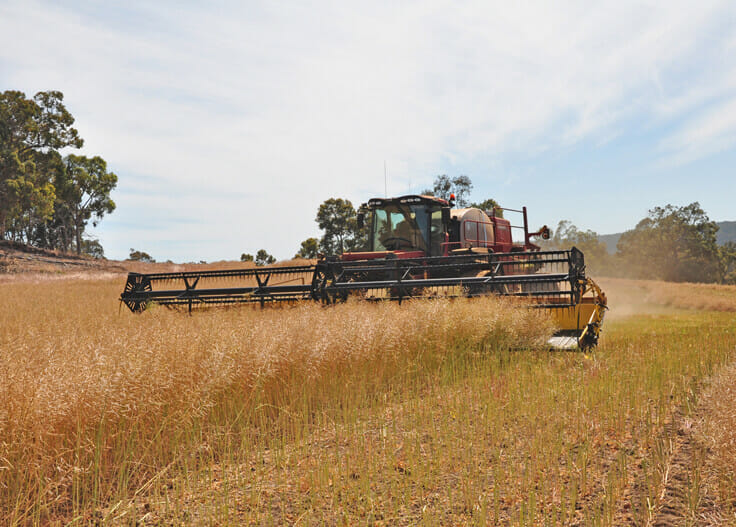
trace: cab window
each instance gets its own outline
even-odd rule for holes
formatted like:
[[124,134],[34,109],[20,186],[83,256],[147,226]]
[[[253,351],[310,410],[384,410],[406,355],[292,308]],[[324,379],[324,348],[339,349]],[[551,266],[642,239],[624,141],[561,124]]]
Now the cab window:
[[442,245],[445,241],[441,209],[436,209],[431,212],[430,231],[430,256],[441,256],[443,251]]

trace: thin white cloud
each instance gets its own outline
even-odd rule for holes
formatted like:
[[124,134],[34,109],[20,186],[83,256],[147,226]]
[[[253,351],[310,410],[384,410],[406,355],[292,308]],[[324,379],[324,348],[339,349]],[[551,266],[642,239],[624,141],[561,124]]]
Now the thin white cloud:
[[[726,96],[734,93],[736,62],[731,58],[736,35],[731,2],[614,3],[609,5],[488,2],[339,3],[220,3],[197,6],[177,3],[134,3],[112,11],[99,4],[58,4],[12,0],[0,7],[0,78],[9,89],[61,89],[86,141],[85,152],[103,155],[120,175],[117,212],[103,224],[168,213],[172,218],[187,210],[205,227],[196,231],[170,223],[151,231],[170,240],[193,240],[168,256],[176,259],[221,258],[266,247],[280,257],[291,256],[303,238],[317,233],[312,221],[317,205],[329,196],[346,196],[358,202],[383,191],[383,162],[388,161],[391,194],[426,186],[442,159],[462,160],[480,156],[492,161],[511,152],[535,154],[588,140],[607,141],[626,131],[623,123],[635,119],[654,124],[688,117],[664,145],[689,152],[692,158],[709,154],[718,143],[730,149],[736,121],[724,116],[733,110]],[[133,242],[121,241],[120,230],[107,241],[103,225],[102,240],[111,255],[121,257]],[[126,178],[126,172],[159,177],[164,183],[150,186]],[[232,241],[197,254],[212,232]],[[705,104],[713,109],[705,116],[689,116]],[[224,199],[202,198],[220,193]],[[225,200],[231,194],[249,197]]]
[[662,141],[661,146],[664,151],[669,153],[668,159],[670,163],[684,163],[691,162],[704,156],[721,152],[733,148],[736,144],[736,98],[720,102],[689,120],[673,135]]

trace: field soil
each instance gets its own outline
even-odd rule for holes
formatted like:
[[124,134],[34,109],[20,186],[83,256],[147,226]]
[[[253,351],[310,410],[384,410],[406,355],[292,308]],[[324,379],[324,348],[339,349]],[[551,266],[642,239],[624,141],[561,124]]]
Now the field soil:
[[25,276],[33,274],[47,274],[51,275],[72,274],[83,272],[105,271],[124,272],[126,268],[118,262],[94,259],[89,257],[36,248],[27,245],[4,240],[0,240],[0,281],[10,281],[13,277],[21,279]]
[[665,472],[665,479],[660,502],[652,521],[654,526],[681,525],[736,525],[736,515],[727,513],[728,508],[733,510],[736,497],[731,490],[724,489],[724,480],[733,482],[736,475],[736,363],[731,363],[704,381],[702,391],[693,412],[689,415],[678,412],[669,427],[675,431]]

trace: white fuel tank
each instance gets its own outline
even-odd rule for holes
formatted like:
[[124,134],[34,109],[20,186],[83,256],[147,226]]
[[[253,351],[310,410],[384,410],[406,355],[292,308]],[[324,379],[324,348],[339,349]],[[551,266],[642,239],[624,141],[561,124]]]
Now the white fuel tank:
[[463,208],[451,210],[451,217],[459,222],[460,248],[477,247],[490,247],[494,245],[494,234],[493,225],[490,218],[482,210],[475,208]]

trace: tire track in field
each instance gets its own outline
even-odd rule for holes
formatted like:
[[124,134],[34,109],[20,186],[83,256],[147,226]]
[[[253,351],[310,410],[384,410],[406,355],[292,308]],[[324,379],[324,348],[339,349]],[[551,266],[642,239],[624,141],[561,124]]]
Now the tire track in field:
[[[678,448],[674,452],[669,465],[670,476],[665,484],[660,507],[651,525],[657,526],[680,525],[708,526],[715,525],[736,525],[736,487],[724,488],[722,484],[722,475],[730,467],[733,472],[733,430],[736,423],[736,412],[727,410],[736,408],[736,362],[724,367],[712,377],[703,392],[692,420],[684,419],[678,430]],[[731,452],[731,460],[723,456],[723,452]]]
[[[688,416],[678,409],[664,426],[658,439],[660,447],[666,452],[663,463],[658,467],[661,477],[655,496],[648,496],[647,475],[642,468],[644,462],[653,458],[653,448],[637,457],[634,471],[629,476],[629,484],[622,497],[613,525],[644,525],[654,527],[736,525],[736,512],[724,510],[724,504],[736,502],[736,494],[728,496],[719,495],[717,470],[724,464],[714,453],[724,439],[718,438],[708,444],[707,430],[733,428],[733,422],[724,422],[724,416],[712,411],[712,401],[717,397],[721,405],[736,407],[736,389],[725,394],[717,386],[736,386],[736,362],[722,368],[703,383],[700,401],[692,414]],[[635,503],[641,504],[640,510],[635,510]]]

